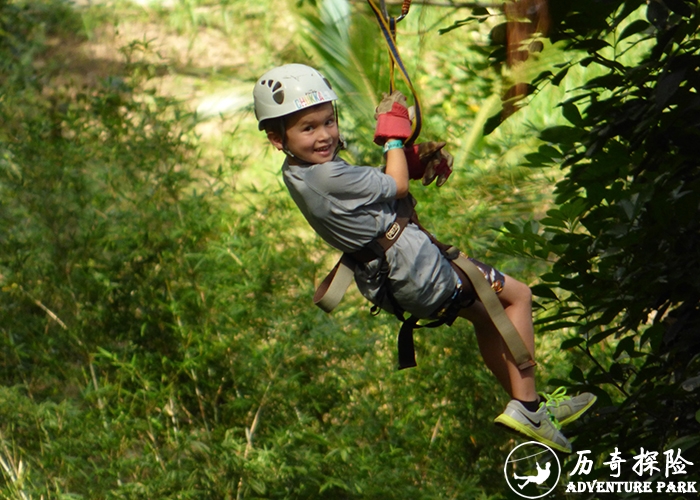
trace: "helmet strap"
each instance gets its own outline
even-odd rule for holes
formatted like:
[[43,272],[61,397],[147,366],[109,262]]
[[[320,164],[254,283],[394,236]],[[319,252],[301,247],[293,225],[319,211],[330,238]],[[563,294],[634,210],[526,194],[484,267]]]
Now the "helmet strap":
[[289,149],[287,146],[287,142],[286,131],[283,131],[281,137],[282,135],[282,150],[281,150],[287,157],[292,158],[297,158]]
[[[343,136],[339,132],[339,140],[334,153],[334,157],[342,150],[347,150],[347,143]],[[335,101],[333,104],[335,115],[336,125],[340,131],[339,116],[338,107]]]

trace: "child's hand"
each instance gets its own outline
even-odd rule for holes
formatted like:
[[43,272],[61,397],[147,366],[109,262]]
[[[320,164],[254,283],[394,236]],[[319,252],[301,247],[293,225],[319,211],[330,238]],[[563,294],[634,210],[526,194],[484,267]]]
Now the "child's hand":
[[430,141],[423,143],[417,144],[404,148],[406,155],[410,179],[422,179],[423,185],[428,185],[437,178],[436,185],[439,187],[443,185],[452,173],[453,157],[441,149],[445,146],[445,142],[436,142]]
[[399,91],[394,91],[393,93],[384,97],[376,109],[375,117],[377,121],[374,138],[374,142],[379,145],[383,145],[388,138],[407,140],[412,134],[412,128],[408,110],[406,106],[406,97]]

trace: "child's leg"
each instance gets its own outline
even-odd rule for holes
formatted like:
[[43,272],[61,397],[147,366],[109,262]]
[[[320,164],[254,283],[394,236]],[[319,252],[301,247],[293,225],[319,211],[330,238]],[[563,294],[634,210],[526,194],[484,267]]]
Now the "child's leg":
[[[520,371],[509,351],[480,301],[460,312],[461,316],[471,321],[474,325],[481,353],[487,366],[494,374],[500,383],[512,398],[524,401],[535,401],[538,397],[535,386],[534,373],[534,367]],[[534,330],[532,320],[531,300],[532,296],[528,286],[506,275],[506,281],[502,291],[498,296],[505,309],[507,315],[523,339],[527,348],[534,354]]]
[[[470,307],[461,311],[460,315],[471,321],[474,325],[481,352],[486,364],[512,398],[502,413],[493,422],[563,452],[571,453],[571,444],[550,418],[558,413],[565,418],[575,419],[593,404],[595,397],[591,394],[571,398],[556,411],[542,404],[537,404],[539,397],[535,389],[534,367],[523,370],[519,369],[501,336],[486,312],[481,302],[476,302]],[[532,295],[528,286],[506,275],[502,291],[498,295],[506,313],[534,358],[534,331],[531,306]]]

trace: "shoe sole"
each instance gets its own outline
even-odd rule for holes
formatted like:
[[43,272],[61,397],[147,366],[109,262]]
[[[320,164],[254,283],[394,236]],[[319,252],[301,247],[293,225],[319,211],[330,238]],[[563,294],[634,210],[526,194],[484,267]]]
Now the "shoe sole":
[[546,445],[558,451],[569,454],[572,453],[572,450],[564,447],[538,434],[528,427],[518,422],[518,421],[507,415],[501,414],[493,421],[498,425],[502,426],[507,430],[513,431],[521,435],[524,435],[536,441]]
[[558,423],[563,426],[568,424],[576,420],[592,406],[597,400],[597,396],[594,396],[592,400],[584,407],[577,412],[571,415]]

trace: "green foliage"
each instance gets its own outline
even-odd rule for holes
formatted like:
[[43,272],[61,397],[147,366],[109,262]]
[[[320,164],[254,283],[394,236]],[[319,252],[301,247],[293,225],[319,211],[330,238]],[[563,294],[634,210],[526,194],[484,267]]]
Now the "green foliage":
[[[312,234],[278,181],[259,192],[236,182],[247,165],[233,146],[248,139],[237,127],[217,169],[211,167],[191,116],[180,104],[154,91],[150,79],[163,70],[145,42],[125,48],[126,67],[98,84],[81,87],[52,79],[57,69],[39,64],[49,41],[82,32],[81,17],[60,2],[0,2],[0,435],[1,496],[11,498],[489,498],[503,493],[502,462],[514,443],[490,424],[506,398],[482,363],[468,324],[417,333],[418,369],[394,372],[396,320],[387,314],[374,318],[355,290],[331,317],[310,305],[314,285],[337,257]],[[444,138],[457,159],[454,177],[441,189],[414,187],[423,223],[440,237],[528,282],[537,272],[539,359],[555,383],[599,393],[598,415],[568,432],[577,446],[602,457],[616,446],[625,452],[681,448],[684,457],[697,463],[698,288],[692,278],[698,273],[697,9],[690,1],[669,2],[551,2],[552,30],[542,57],[529,60],[530,108],[486,122],[514,78],[500,65],[502,48],[478,43],[460,27],[477,27],[497,42],[499,10],[480,8],[446,18],[434,8],[416,5],[399,29],[399,45],[423,100],[426,122],[424,138]],[[356,160],[377,164],[382,156],[371,142],[373,104],[388,85],[387,56],[377,28],[363,3],[293,1],[303,18],[304,46],[289,45],[240,71],[248,80],[270,61],[307,60],[325,69],[341,95],[341,125]],[[268,47],[280,42],[265,11],[271,4],[207,3],[183,2],[173,11],[158,11],[193,41],[205,27],[231,34],[250,17]],[[556,118],[545,98],[565,89]],[[481,129],[497,126],[488,138]]]
[[[158,73],[148,43],[134,43],[124,50],[125,69],[91,86],[56,82],[36,57],[45,54],[48,33],[81,26],[79,15],[67,9],[47,14],[33,4],[21,9],[14,4],[2,4],[2,52],[16,57],[2,67],[0,107],[0,357],[0,496],[12,498],[486,498],[501,470],[498,464],[511,441],[488,425],[503,399],[478,356],[475,340],[466,326],[418,334],[421,366],[410,373],[394,372],[396,320],[388,315],[374,318],[358,294],[351,291],[338,312],[329,317],[311,305],[312,286],[333,257],[317,238],[310,236],[304,221],[277,185],[264,193],[242,190],[231,180],[243,167],[229,155],[219,168],[210,168],[202,159],[201,142],[191,128],[196,121],[176,102],[154,91],[149,79]],[[467,243],[467,236],[448,222],[453,214],[466,217],[469,204],[450,212],[423,193],[427,216],[441,232]],[[490,216],[468,222],[479,233],[486,233],[496,215],[483,203],[480,211]],[[444,192],[445,199],[459,199],[459,190],[470,183],[466,177]]]
[[34,77],[29,64],[36,55],[43,49],[47,36],[63,33],[75,33],[80,31],[80,19],[73,14],[67,2],[58,1],[17,2],[9,0],[0,0],[0,74],[3,78],[0,82],[3,86],[10,81],[17,83],[21,82],[29,86],[35,86]]
[[697,221],[700,168],[698,161],[698,29],[700,21],[696,2],[595,2],[582,9],[577,2],[551,2],[552,27],[549,38],[566,52],[570,60],[532,82],[538,85],[560,85],[571,67],[599,67],[604,73],[592,76],[558,105],[568,124],[543,129],[539,149],[526,156],[528,168],[562,165],[565,174],[555,187],[556,204],[541,220],[505,224],[499,247],[508,254],[555,260],[549,271],[541,276],[543,283],[534,289],[545,309],[539,321],[543,330],[565,328],[571,335],[561,346],[570,351],[575,364],[567,385],[597,392],[605,409],[580,432],[576,447],[592,449],[600,457],[616,447],[625,450],[681,448],[690,457],[698,457],[696,387],[688,381],[697,377],[700,346],[700,290],[692,277],[700,271],[697,251],[700,234]]

